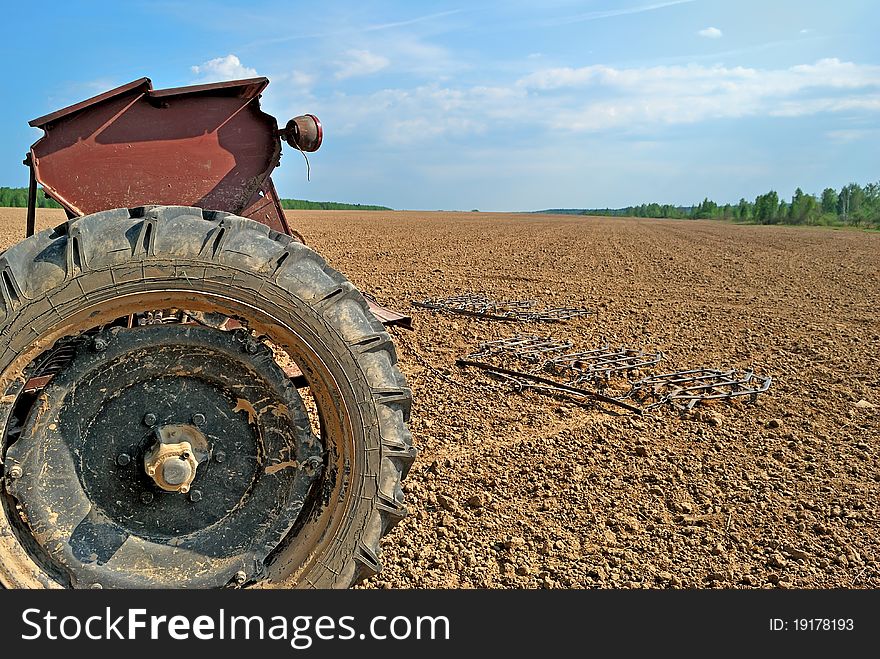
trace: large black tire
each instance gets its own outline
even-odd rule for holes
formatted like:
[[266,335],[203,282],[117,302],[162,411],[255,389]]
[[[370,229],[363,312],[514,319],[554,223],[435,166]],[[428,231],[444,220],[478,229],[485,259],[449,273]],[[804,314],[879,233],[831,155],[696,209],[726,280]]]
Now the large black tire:
[[[188,207],[149,207],[111,210],[76,219],[26,239],[0,255],[0,423],[5,430],[14,404],[27,378],[27,364],[62,337],[129,313],[134,307],[158,309],[174,308],[219,313],[247,319],[249,326],[276,345],[305,356],[300,364],[318,402],[327,445],[320,499],[297,522],[295,537],[288,537],[266,566],[264,576],[256,585],[270,587],[348,587],[380,570],[379,540],[405,513],[401,484],[416,454],[407,425],[412,397],[396,364],[396,354],[390,336],[369,311],[363,296],[310,248],[261,224],[231,214]],[[0,517],[0,585],[7,587],[56,587],[65,585],[35,560],[9,497],[5,494]]]

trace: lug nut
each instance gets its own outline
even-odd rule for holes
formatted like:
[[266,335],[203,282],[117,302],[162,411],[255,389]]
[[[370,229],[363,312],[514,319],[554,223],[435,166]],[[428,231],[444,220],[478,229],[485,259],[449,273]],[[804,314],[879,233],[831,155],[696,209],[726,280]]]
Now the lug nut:
[[195,502],[199,502],[202,498],[202,493],[198,490],[194,490],[189,493],[189,497],[190,501]]
[[140,499],[143,504],[148,504],[152,502],[154,498],[154,495],[150,492],[144,492],[143,494],[142,492]]
[[122,453],[117,457],[116,461],[119,466],[124,467],[130,464],[131,460],[130,456],[126,453]]
[[105,351],[108,345],[107,340],[102,337],[96,337],[93,342],[93,347],[95,351],[100,352]]
[[248,354],[253,355],[257,353],[258,349],[258,344],[253,341],[247,341],[244,345],[245,352]]
[[226,460],[226,456],[225,452],[221,451],[217,451],[214,455],[214,460],[218,463],[222,463]]
[[241,585],[245,583],[247,579],[247,574],[243,571],[238,571],[235,575],[234,579],[237,584]]
[[8,479],[15,480],[21,478],[23,474],[22,468],[18,465],[14,465],[9,468],[7,473]]
[[206,421],[205,414],[197,413],[192,416],[192,421],[194,425],[199,426],[203,426]]
[[157,416],[153,413],[146,413],[143,419],[143,423],[148,426],[154,426],[157,420]]

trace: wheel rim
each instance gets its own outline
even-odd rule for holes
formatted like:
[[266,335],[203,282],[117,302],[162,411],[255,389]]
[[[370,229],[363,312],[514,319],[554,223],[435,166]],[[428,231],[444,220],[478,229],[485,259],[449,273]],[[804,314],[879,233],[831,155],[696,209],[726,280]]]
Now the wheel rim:
[[[299,496],[294,511],[288,506],[283,526],[286,533],[278,533],[279,526],[275,526],[271,544],[261,543],[261,551],[251,555],[250,568],[238,553],[234,560],[211,572],[210,578],[195,578],[192,574],[173,583],[146,580],[148,585],[220,585],[232,579],[236,583],[252,580],[297,582],[320,557],[330,544],[339,525],[354,522],[341,513],[354,493],[346,491],[339,477],[358,457],[350,450],[355,441],[351,412],[346,408],[338,389],[346,383],[334,374],[331,350],[315,350],[321,344],[296,317],[281,318],[262,310],[250,303],[214,292],[166,289],[152,292],[135,292],[109,297],[72,314],[61,323],[48,324],[41,336],[4,373],[2,386],[7,395],[0,406],[6,429],[3,448],[8,470],[13,463],[19,462],[15,442],[10,442],[8,421],[14,404],[8,393],[20,391],[34,358],[58,339],[126,315],[134,309],[175,308],[218,313],[245,320],[255,335],[265,336],[288,353],[303,373],[316,404],[320,421],[320,440],[310,449],[308,433],[302,433],[297,445],[297,463],[305,462],[323,455],[322,469],[310,474],[304,469],[296,469],[297,477],[285,485]],[[86,561],[78,571],[63,563],[63,570],[52,570],[59,565],[58,551],[53,554],[27,524],[22,523],[22,501],[28,478],[15,479],[5,497],[0,523],[0,541],[9,557],[0,576],[7,586],[95,585],[132,585],[131,575],[121,580],[108,577]],[[34,435],[34,429],[23,429],[23,439]],[[88,511],[80,518],[88,523]],[[133,585],[145,585],[142,578]]]

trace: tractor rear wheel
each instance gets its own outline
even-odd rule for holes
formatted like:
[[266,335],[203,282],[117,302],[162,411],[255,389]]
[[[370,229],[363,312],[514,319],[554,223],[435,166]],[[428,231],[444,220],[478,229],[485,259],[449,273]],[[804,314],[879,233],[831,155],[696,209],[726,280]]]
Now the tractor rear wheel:
[[256,222],[226,213],[187,207],[147,207],[112,210],[76,219],[26,239],[0,255],[0,585],[10,588],[185,587],[347,587],[380,570],[379,540],[405,513],[401,484],[416,454],[407,425],[412,397],[396,364],[394,345],[357,290],[309,248]]

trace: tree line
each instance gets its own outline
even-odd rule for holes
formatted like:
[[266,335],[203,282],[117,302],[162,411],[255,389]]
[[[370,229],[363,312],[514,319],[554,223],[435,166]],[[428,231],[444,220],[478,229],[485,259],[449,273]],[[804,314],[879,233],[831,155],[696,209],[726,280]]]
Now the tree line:
[[[27,207],[28,188],[18,188],[0,187],[0,207]],[[37,188],[37,207],[42,208],[62,208],[59,204],[51,199],[47,198],[42,188]]]
[[393,210],[388,207],[375,205],[343,203],[337,202],[318,202],[294,199],[280,199],[282,208],[286,210]]
[[764,224],[822,225],[880,227],[880,181],[862,186],[856,183],[850,183],[838,191],[829,187],[824,189],[821,195],[808,194],[797,188],[790,201],[780,198],[775,190],[757,196],[753,202],[741,197],[738,203],[720,205],[707,198],[695,206],[680,206],[652,203],[618,209],[594,209],[583,211],[584,215],[603,215],[660,218],[705,219],[717,219]]
[[[341,203],[337,202],[317,202],[295,199],[280,199],[282,208],[293,210],[391,210],[390,208],[383,206]],[[27,207],[27,188],[20,188],[0,187],[0,207]],[[43,188],[37,188],[37,208],[62,208],[59,204],[46,196]]]

